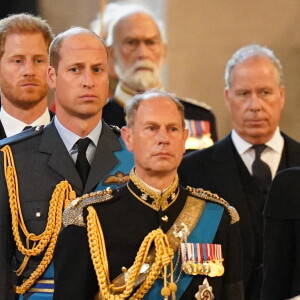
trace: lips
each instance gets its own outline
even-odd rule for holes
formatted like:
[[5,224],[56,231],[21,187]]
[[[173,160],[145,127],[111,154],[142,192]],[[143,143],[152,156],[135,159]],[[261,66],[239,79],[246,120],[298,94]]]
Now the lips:
[[85,94],[81,96],[78,98],[85,100],[92,100],[96,98],[96,95],[92,94]]

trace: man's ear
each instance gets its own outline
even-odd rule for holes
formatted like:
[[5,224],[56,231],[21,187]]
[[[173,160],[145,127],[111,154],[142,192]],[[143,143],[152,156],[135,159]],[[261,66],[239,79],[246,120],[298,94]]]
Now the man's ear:
[[56,86],[56,73],[55,69],[51,66],[49,66],[47,70],[47,81],[50,88],[51,89],[55,90]]
[[128,150],[128,151],[133,152],[133,136],[132,129],[126,126],[123,126],[121,130],[121,134],[122,138],[125,143]]

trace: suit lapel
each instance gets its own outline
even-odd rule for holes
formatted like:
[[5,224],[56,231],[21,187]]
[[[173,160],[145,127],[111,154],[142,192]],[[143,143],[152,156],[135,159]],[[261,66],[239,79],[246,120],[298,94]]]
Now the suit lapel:
[[84,191],[86,193],[94,190],[96,186],[106,175],[112,169],[117,165],[119,161],[114,154],[114,152],[122,149],[121,145],[116,134],[103,122],[102,132],[101,133],[96,150],[95,155],[91,164],[90,172],[87,181]]
[[228,136],[216,144],[215,150],[212,156],[212,161],[213,167],[211,168],[213,175],[213,177],[216,183],[217,193],[220,192],[218,187],[221,187],[222,194],[219,195],[224,198],[231,204],[237,208],[246,203],[245,195],[240,178],[234,153],[235,149],[230,134]]
[[67,150],[56,129],[53,120],[51,123],[45,127],[40,146],[38,151],[49,154],[48,166],[63,177],[64,179],[68,180],[71,185],[79,191],[82,191],[83,189],[82,183],[73,161]]

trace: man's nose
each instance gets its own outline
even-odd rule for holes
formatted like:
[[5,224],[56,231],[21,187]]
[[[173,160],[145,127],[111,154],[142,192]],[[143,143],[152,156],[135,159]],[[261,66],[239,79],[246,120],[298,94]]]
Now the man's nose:
[[89,88],[94,86],[94,80],[92,72],[88,70],[86,70],[83,74],[83,79],[82,77],[83,85],[84,87],[88,87]]

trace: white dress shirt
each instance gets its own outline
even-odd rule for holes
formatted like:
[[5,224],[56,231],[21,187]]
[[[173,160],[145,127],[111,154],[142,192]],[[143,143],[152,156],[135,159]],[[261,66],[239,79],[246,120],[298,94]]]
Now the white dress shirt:
[[32,126],[32,127],[36,126],[47,125],[50,121],[50,114],[48,108],[45,111],[40,117],[30,124],[27,124],[13,117],[6,112],[3,107],[1,107],[0,114],[0,119],[5,132],[7,137],[9,137],[19,133],[23,130],[25,126]]
[[[272,175],[272,179],[274,178],[278,169],[284,145],[284,140],[280,133],[279,127],[278,126],[272,138],[265,144],[268,147],[262,152],[261,157],[262,160],[269,165]],[[251,175],[252,175],[252,165],[255,158],[255,151],[250,147],[254,146],[240,137],[235,130],[232,130],[231,137],[234,145],[237,151],[241,157]]]

